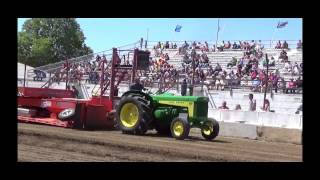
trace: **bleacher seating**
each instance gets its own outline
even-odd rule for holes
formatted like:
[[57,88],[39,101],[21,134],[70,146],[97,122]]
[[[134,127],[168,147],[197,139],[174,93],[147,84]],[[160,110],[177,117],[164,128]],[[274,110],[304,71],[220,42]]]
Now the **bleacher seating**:
[[[223,100],[227,100],[229,108],[233,109],[235,105],[240,103],[243,109],[247,109],[246,104],[247,99],[245,98],[247,94],[252,92],[248,89],[233,89],[233,95],[231,96],[228,90],[224,91],[210,90],[210,94],[211,94],[217,106],[220,106]],[[287,94],[277,93],[271,101],[271,109],[273,109],[277,112],[293,113],[296,109],[301,103],[302,94]],[[243,50],[234,50],[231,49],[220,52],[207,52],[210,64],[214,68],[218,62],[223,69],[227,69],[227,65],[233,57],[238,59],[242,57],[244,52]],[[263,49],[263,53],[267,53],[269,58],[272,56],[275,58],[276,62],[275,67],[270,69],[274,69],[276,68],[280,69],[280,74],[286,81],[293,77],[293,78],[297,78],[299,76],[294,76],[290,73],[285,72],[281,71],[284,66],[284,64],[278,61],[278,57],[281,51],[282,50],[270,48]],[[165,49],[162,51],[164,54],[168,53],[170,59],[168,63],[179,69],[182,67],[182,63],[183,55],[178,55],[178,49]],[[296,61],[298,64],[302,63],[302,50],[290,49],[287,54],[289,59],[293,65]],[[93,54],[72,59],[70,62],[78,62],[94,60],[97,55],[108,54],[107,59],[110,60],[110,50],[102,52]],[[35,69],[45,70],[55,70],[61,68],[64,62],[60,62],[40,67]],[[256,93],[255,96],[257,100],[257,105],[262,104],[262,100],[259,96],[263,96],[263,93]],[[155,53],[152,47],[146,49],[151,52],[151,56],[154,60],[156,58]],[[58,85],[53,84],[52,87],[61,88],[65,87],[64,83],[61,83]],[[87,84],[88,91],[90,94],[94,86],[93,84]],[[38,85],[38,82],[30,82],[31,84]],[[119,87],[125,87],[123,83],[127,82],[122,82]],[[201,53],[201,50],[196,50],[197,53]],[[182,79],[183,75],[181,72],[180,76]],[[120,94],[124,89],[120,89]],[[87,76],[84,76],[84,82]]]

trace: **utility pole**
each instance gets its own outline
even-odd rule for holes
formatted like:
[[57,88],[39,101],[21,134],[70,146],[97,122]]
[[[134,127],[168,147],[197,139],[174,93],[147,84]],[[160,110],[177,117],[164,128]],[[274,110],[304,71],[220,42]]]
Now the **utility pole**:
[[220,18],[218,18],[218,26],[217,30],[216,43],[216,49],[217,47],[218,37],[219,29],[220,31],[219,22]]
[[66,87],[65,87],[67,91],[68,87],[69,73],[69,66],[68,59],[66,59]]
[[266,73],[265,86],[266,86],[265,89],[264,96],[263,105],[263,109],[265,109],[265,102],[266,96],[268,85],[268,70],[269,62],[267,54],[266,53],[266,58],[267,68]]

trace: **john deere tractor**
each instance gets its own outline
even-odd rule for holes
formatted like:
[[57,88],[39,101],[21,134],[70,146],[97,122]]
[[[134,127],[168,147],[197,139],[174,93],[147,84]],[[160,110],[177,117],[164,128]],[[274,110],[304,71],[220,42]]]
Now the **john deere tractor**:
[[208,140],[214,139],[219,134],[219,125],[217,121],[208,117],[208,97],[186,96],[176,96],[169,93],[165,93],[158,95],[151,95],[138,91],[128,91],[122,95],[116,110],[116,115],[117,123],[122,132],[128,134],[143,135],[149,130],[156,129],[159,134],[166,135],[171,135],[177,139],[182,140],[188,137],[190,128],[200,128],[203,137]]

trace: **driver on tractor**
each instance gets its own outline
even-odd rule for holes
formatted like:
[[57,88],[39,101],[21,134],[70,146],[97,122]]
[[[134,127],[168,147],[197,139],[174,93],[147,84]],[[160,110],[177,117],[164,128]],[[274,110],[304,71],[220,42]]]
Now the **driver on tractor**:
[[135,91],[139,91],[146,90],[146,88],[144,88],[144,86],[140,83],[140,79],[138,78],[135,79],[135,84],[131,85],[130,87],[130,91],[134,90]]

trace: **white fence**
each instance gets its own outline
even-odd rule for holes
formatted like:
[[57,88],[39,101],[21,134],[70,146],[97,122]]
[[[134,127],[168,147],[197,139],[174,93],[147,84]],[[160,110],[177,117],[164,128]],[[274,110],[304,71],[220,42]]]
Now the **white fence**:
[[208,116],[217,120],[217,121],[228,122],[233,122],[249,124],[263,126],[277,127],[293,129],[301,129],[302,131],[302,115],[292,114],[281,114],[269,112],[253,112],[249,111],[229,110],[223,110],[209,109],[208,112]]

